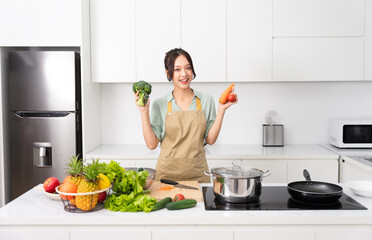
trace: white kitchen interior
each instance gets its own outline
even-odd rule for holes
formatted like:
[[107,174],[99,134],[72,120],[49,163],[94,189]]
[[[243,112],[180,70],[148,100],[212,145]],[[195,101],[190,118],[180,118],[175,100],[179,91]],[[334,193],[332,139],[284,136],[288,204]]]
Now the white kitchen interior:
[[[372,118],[372,0],[134,0],[32,0],[0,0],[1,105],[3,113],[0,117],[0,196],[0,206],[6,206],[8,190],[4,182],[9,181],[9,167],[6,163],[8,142],[7,120],[4,114],[7,110],[7,54],[12,49],[61,48],[79,48],[81,56],[83,154],[87,161],[94,157],[107,161],[115,160],[126,166],[155,167],[159,149],[147,150],[143,139],[140,114],[135,104],[132,89],[133,81],[144,80],[152,84],[150,102],[166,94],[174,87],[166,78],[163,63],[165,51],[181,46],[191,54],[197,76],[191,85],[194,89],[210,94],[215,100],[216,108],[221,93],[232,82],[240,102],[227,110],[219,137],[215,145],[206,147],[209,166],[231,166],[231,161],[237,158],[243,159],[243,164],[271,170],[272,174],[267,181],[276,184],[303,179],[302,172],[303,166],[312,171],[313,180],[345,183],[360,175],[360,180],[372,180],[372,164],[366,165],[349,156],[372,156],[372,149],[338,149],[328,144],[330,119],[335,118]],[[356,197],[359,202],[368,207],[365,216],[357,211],[328,211],[324,215],[311,212],[290,213],[262,211],[266,213],[228,212],[224,215],[213,213],[205,215],[203,205],[184,214],[182,220],[178,220],[177,212],[166,216],[160,214],[151,219],[144,213],[120,217],[111,212],[106,215],[97,211],[96,221],[87,214],[77,217],[65,212],[41,210],[40,218],[34,229],[32,221],[20,218],[5,224],[0,213],[0,240],[31,233],[45,240],[53,231],[61,232],[56,238],[66,240],[90,236],[96,239],[121,233],[141,239],[168,239],[179,231],[183,231],[182,239],[197,238],[244,239],[248,236],[272,240],[280,234],[288,239],[315,239],[372,239],[372,199]],[[284,128],[284,147],[272,148],[262,147],[262,126],[269,111],[276,111]],[[50,203],[46,199],[40,202],[53,209],[55,202]],[[355,196],[348,188],[344,187],[345,194]],[[31,210],[27,216],[37,216],[36,211]],[[149,228],[142,221],[147,218]],[[14,206],[9,211],[17,212]],[[269,230],[268,236],[263,236]]]

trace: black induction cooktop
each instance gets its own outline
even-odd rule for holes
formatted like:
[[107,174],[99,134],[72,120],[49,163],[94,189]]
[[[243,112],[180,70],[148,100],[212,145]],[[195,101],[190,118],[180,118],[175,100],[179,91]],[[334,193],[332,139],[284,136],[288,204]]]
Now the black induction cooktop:
[[303,202],[299,202],[291,198],[286,186],[264,186],[259,201],[253,203],[243,204],[232,204],[221,202],[214,195],[212,187],[203,187],[202,189],[204,201],[205,210],[251,210],[366,210],[368,209],[344,193],[340,199],[336,202],[328,204],[312,204]]

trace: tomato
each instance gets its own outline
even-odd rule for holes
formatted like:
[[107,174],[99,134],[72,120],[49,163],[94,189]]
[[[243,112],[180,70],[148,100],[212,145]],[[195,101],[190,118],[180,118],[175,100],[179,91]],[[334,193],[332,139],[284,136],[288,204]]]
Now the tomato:
[[180,194],[176,194],[174,198],[174,201],[184,200],[185,199],[184,195]]
[[236,100],[236,96],[234,94],[230,94],[227,96],[227,100],[230,102],[235,102]]
[[[65,193],[77,193],[77,189],[76,185],[69,182],[65,182],[67,183],[63,183],[59,188],[59,191]],[[61,198],[65,200],[71,200],[74,196],[60,194]]]
[[99,193],[98,198],[98,202],[102,202],[105,201],[107,195],[106,191]]
[[60,184],[59,180],[55,177],[50,177],[46,179],[43,185],[45,191],[49,193],[55,193],[55,188],[60,185]]

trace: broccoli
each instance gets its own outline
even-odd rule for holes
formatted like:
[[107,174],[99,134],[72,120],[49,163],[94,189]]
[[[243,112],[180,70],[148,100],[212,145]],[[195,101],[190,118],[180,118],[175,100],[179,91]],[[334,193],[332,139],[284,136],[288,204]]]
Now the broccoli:
[[152,88],[151,84],[150,84],[145,81],[141,80],[142,81],[135,82],[132,87],[134,93],[137,93],[135,92],[139,91],[139,98],[137,102],[138,107],[139,106],[143,106],[146,105],[150,94],[151,94],[151,88]]

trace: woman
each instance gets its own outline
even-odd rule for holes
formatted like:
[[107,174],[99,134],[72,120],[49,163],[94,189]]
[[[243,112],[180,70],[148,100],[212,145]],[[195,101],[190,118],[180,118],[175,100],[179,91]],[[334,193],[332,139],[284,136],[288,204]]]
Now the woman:
[[[204,145],[204,140],[211,145],[215,143],[219,134],[226,109],[238,102],[229,102],[225,104],[219,104],[217,115],[215,110],[214,101],[212,97],[206,94],[193,90],[190,86],[191,82],[196,76],[191,57],[187,52],[180,48],[176,48],[167,52],[164,60],[165,68],[165,72],[168,80],[173,82],[174,88],[169,94],[154,101],[151,114],[151,122],[149,115],[149,100],[145,106],[137,106],[141,114],[143,133],[146,144],[149,149],[156,149],[160,140],[161,144],[161,149],[156,168],[157,172],[156,176],[156,180],[164,178],[177,181],[184,180],[196,180],[200,182],[210,182],[210,178],[204,174],[204,170],[208,170]],[[135,95],[135,101],[139,99],[138,92]]]

